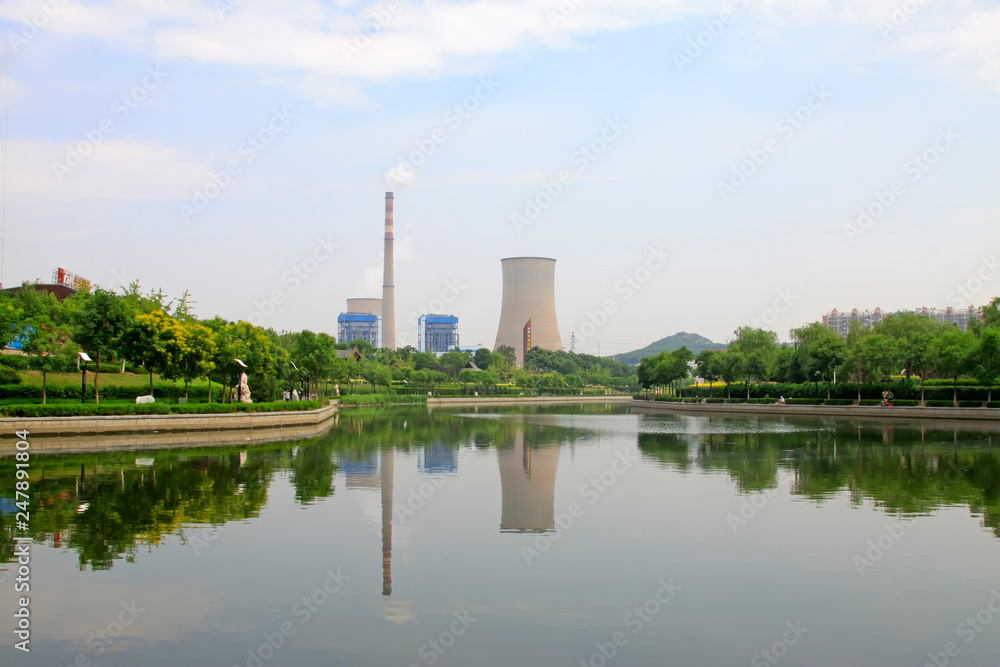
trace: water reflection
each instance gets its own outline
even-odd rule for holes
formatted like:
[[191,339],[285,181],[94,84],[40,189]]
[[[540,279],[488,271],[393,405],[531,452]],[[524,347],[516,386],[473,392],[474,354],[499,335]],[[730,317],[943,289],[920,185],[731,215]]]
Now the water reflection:
[[[254,520],[268,501],[268,490],[277,475],[287,475],[300,507],[332,499],[339,475],[347,489],[381,490],[382,596],[392,597],[393,516],[396,457],[401,456],[423,476],[460,475],[460,451],[495,448],[500,484],[500,532],[547,532],[555,529],[555,498],[561,446],[580,442],[604,431],[631,432],[646,460],[686,474],[726,474],[743,494],[777,488],[780,477],[792,477],[791,493],[818,503],[846,491],[854,503],[872,502],[886,511],[911,515],[931,513],[942,507],[964,506],[1000,537],[1000,463],[992,447],[993,433],[969,428],[920,424],[808,420],[712,419],[705,417],[629,416],[620,405],[579,409],[532,410],[526,414],[501,410],[473,415],[415,409],[345,413],[325,436],[309,440],[244,447],[38,456],[33,459],[31,522],[34,540],[77,553],[80,569],[108,570],[118,559],[133,563],[143,551],[159,546],[168,534],[185,539],[185,527]],[[4,510],[0,525],[0,562],[13,561],[13,517]],[[0,459],[0,501],[14,498],[13,458]],[[387,617],[406,618],[405,608],[387,609]]]
[[[724,472],[732,478],[740,492],[748,493],[777,488],[781,473],[792,473],[791,493],[819,502],[847,490],[852,503],[858,506],[868,500],[889,512],[910,515],[926,515],[942,507],[965,506],[1000,538],[1000,459],[993,447],[993,434],[948,427],[938,431],[927,425],[915,427],[903,423],[887,424],[837,421],[785,423],[785,428],[775,429],[774,423],[740,419],[740,432],[717,432],[709,418],[658,418],[653,429],[638,434],[638,448],[648,458],[680,471]],[[677,425],[676,432],[664,432],[665,425]]]
[[554,530],[555,524],[554,500],[556,475],[559,455],[559,442],[534,444],[526,440],[524,426],[519,424],[513,434],[513,443],[497,444],[497,454],[501,484],[501,532],[546,532]]

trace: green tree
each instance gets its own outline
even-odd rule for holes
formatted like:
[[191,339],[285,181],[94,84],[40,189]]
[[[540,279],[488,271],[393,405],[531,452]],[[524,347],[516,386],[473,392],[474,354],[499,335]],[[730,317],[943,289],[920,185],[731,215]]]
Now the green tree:
[[831,396],[830,382],[836,370],[847,360],[847,346],[844,340],[833,330],[821,323],[815,322],[792,331],[792,335],[801,370],[806,377],[814,381],[817,385],[820,378],[827,379],[828,400]]
[[119,342],[119,350],[124,357],[145,367],[149,377],[149,394],[153,395],[153,372],[163,374],[175,361],[171,358],[172,341],[176,334],[176,321],[160,309],[149,313],[138,313],[131,321],[129,326],[123,333]]
[[957,381],[959,376],[971,370],[974,366],[976,343],[974,336],[971,332],[963,332],[955,328],[932,340],[931,353],[933,367],[941,375],[953,379],[953,403],[958,406],[957,391]]
[[42,405],[47,403],[47,374],[57,368],[64,368],[77,353],[77,348],[71,341],[71,335],[68,328],[55,325],[49,318],[44,315],[40,315],[25,321],[24,334],[22,341],[22,351],[31,356],[31,368],[41,371],[43,383],[42,388]]
[[740,355],[739,363],[736,367],[739,372],[739,376],[745,379],[748,399],[750,395],[750,385],[753,380],[767,380],[774,370],[776,365],[778,350],[777,334],[771,331],[745,326],[740,328],[735,332],[736,338],[729,343],[729,349]]
[[487,348],[480,348],[475,351],[472,361],[482,370],[486,370],[490,367],[492,360],[492,352]]
[[985,328],[981,333],[974,354],[974,359],[976,366],[976,374],[979,379],[986,382],[988,387],[988,401],[992,401],[992,386],[1000,374],[1000,328]]
[[97,288],[83,303],[75,318],[74,339],[87,353],[95,358],[97,365],[94,378],[94,391],[95,403],[99,403],[99,377],[101,359],[112,357],[115,353],[121,336],[129,327],[130,317],[125,307],[123,300],[110,291]]
[[192,320],[182,320],[174,324],[174,331],[168,343],[168,352],[170,363],[165,370],[164,374],[167,379],[182,379],[185,383],[185,399],[188,399],[188,387],[190,382],[201,377],[208,377],[214,368],[212,360],[215,350],[215,338],[211,329]]
[[906,378],[909,380],[915,371],[919,376],[921,381],[921,404],[925,399],[924,383],[927,373],[931,370],[932,360],[930,351],[932,341],[949,330],[953,326],[925,316],[914,313],[895,313],[887,317],[876,326],[876,331],[892,338],[897,342],[898,360],[897,365],[901,365]]
[[453,350],[442,354],[438,361],[443,370],[451,377],[457,377],[459,371],[465,367],[469,360],[470,354],[456,350]]
[[24,315],[23,311],[8,297],[4,296],[0,301],[0,349],[4,348],[19,337],[22,328],[21,325]]
[[[305,370],[311,377],[316,389],[316,395],[320,396],[319,381],[328,375],[335,355],[335,339],[328,334],[324,333],[317,334],[304,329],[295,336],[292,358],[300,369]],[[313,393],[308,387],[307,394]]]

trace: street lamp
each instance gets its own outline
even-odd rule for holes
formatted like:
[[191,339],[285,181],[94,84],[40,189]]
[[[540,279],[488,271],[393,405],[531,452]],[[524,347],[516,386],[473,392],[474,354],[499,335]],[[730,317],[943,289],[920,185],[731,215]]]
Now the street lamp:
[[81,398],[81,403],[85,403],[86,393],[86,380],[87,368],[86,364],[92,360],[87,353],[82,351],[78,353],[79,355],[79,360],[83,362],[82,371]]
[[[298,368],[293,361],[289,360],[289,362],[293,369],[295,370],[299,380],[301,380],[301,372]],[[294,380],[290,379],[289,392],[293,391],[295,387]]]
[[246,364],[240,359],[236,358],[234,360],[237,366],[237,402],[240,403],[242,402],[242,371],[240,371],[240,368],[244,369],[248,368]]

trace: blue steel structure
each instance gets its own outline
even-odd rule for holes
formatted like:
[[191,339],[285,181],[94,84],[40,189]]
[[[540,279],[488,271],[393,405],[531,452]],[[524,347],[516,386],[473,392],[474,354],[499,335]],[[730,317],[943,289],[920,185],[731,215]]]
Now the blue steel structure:
[[423,352],[443,353],[459,347],[458,318],[452,315],[429,314],[420,316],[418,320],[418,351]]
[[338,320],[338,341],[348,343],[360,339],[366,341],[376,348],[381,347],[381,318],[373,314],[365,313],[348,313],[339,313]]

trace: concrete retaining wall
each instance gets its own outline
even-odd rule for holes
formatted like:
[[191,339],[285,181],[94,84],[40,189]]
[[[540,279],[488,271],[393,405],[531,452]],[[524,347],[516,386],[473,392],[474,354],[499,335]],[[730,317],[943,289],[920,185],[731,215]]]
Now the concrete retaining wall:
[[843,406],[758,404],[682,403],[659,401],[633,400],[631,404],[633,409],[640,412],[677,412],[721,415],[746,414],[777,416],[788,415],[863,418],[897,418],[922,420],[931,419],[988,421],[1000,421],[1000,409],[990,408],[889,407],[875,406]]
[[591,396],[519,397],[502,398],[482,397],[459,397],[427,398],[428,408],[439,407],[468,406],[513,406],[524,405],[557,404],[606,403],[610,402],[619,403],[627,403],[633,400],[628,394],[618,396]]
[[216,430],[278,428],[318,424],[332,418],[338,406],[332,405],[315,410],[303,411],[211,414],[201,414],[94,416],[23,418],[0,418],[0,439],[5,440],[14,437],[14,431],[27,429],[32,436],[102,434],[123,433],[149,433],[179,431],[212,431]]

